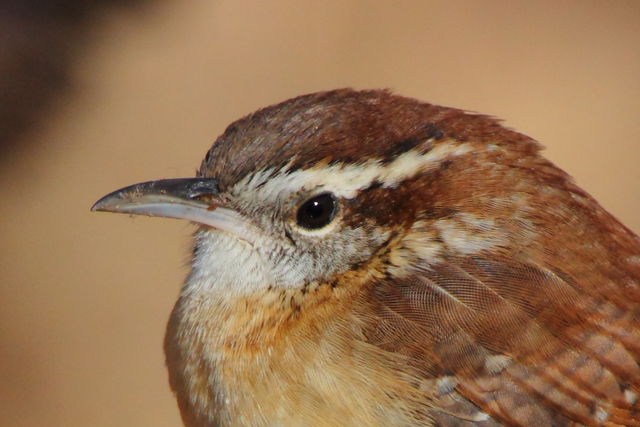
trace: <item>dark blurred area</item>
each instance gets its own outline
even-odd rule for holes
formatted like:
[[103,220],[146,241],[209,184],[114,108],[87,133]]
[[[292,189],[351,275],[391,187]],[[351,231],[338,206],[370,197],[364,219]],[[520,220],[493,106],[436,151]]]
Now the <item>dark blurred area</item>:
[[3,0],[0,5],[0,158],[5,156],[18,144],[24,143],[23,134],[38,124],[38,120],[50,109],[54,108],[57,97],[73,86],[70,69],[74,57],[88,47],[92,25],[105,8],[123,8],[138,9],[152,0]]

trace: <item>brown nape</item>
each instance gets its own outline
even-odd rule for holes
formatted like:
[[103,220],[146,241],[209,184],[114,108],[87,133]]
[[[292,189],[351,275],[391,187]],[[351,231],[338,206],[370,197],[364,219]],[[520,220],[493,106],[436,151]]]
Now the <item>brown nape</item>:
[[221,190],[250,173],[269,168],[280,169],[289,164],[291,170],[310,167],[321,161],[330,162],[361,163],[369,159],[377,159],[384,163],[401,153],[428,139],[438,140],[447,139],[509,145],[509,149],[527,155],[536,153],[540,147],[534,140],[500,125],[499,121],[488,116],[467,113],[462,110],[438,106],[395,95],[386,90],[356,91],[349,88],[304,95],[260,110],[231,124],[212,146],[200,168],[199,175],[220,178]]

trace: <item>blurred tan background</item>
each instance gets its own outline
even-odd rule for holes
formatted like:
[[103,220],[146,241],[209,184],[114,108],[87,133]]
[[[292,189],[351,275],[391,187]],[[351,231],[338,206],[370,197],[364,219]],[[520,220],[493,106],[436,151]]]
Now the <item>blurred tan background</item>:
[[149,179],[191,176],[211,143],[229,122],[260,107],[303,93],[345,86],[360,88],[386,87],[430,102],[492,114],[548,146],[547,154],[634,231],[640,231],[640,13],[639,1],[427,1],[379,2],[348,0],[321,2],[277,1],[160,1],[135,9],[100,9],[80,35],[84,47],[73,56],[69,76],[71,83],[38,118],[29,121],[28,131],[13,139],[0,160],[0,252],[0,426],[178,426],[180,418],[167,383],[162,350],[165,323],[187,270],[190,226],[179,221],[90,213],[89,208],[98,197],[124,185]]

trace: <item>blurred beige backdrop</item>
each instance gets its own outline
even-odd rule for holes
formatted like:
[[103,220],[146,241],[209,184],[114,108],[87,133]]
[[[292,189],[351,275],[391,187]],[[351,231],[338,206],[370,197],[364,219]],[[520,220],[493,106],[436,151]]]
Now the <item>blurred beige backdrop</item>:
[[640,231],[640,167],[640,1],[427,1],[379,2],[348,0],[321,2],[277,1],[164,1],[138,12],[113,12],[98,19],[84,54],[74,65],[75,90],[59,101],[53,112],[29,136],[30,141],[0,164],[2,199],[0,210],[0,426],[177,426],[180,418],[167,383],[162,350],[165,323],[187,270],[190,225],[177,221],[90,213],[89,208],[98,197],[124,185],[150,179],[192,175],[212,141],[231,121],[255,109],[306,92],[348,86],[359,88],[387,87],[402,94],[437,103],[492,114],[548,146],[547,155],[633,230]]

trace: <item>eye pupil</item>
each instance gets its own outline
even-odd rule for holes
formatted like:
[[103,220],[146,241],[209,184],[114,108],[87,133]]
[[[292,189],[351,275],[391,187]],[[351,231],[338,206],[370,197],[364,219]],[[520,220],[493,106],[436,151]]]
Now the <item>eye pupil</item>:
[[321,228],[329,224],[335,216],[336,210],[336,202],[334,197],[328,193],[324,193],[309,199],[300,206],[297,213],[297,223],[302,227],[311,230]]

